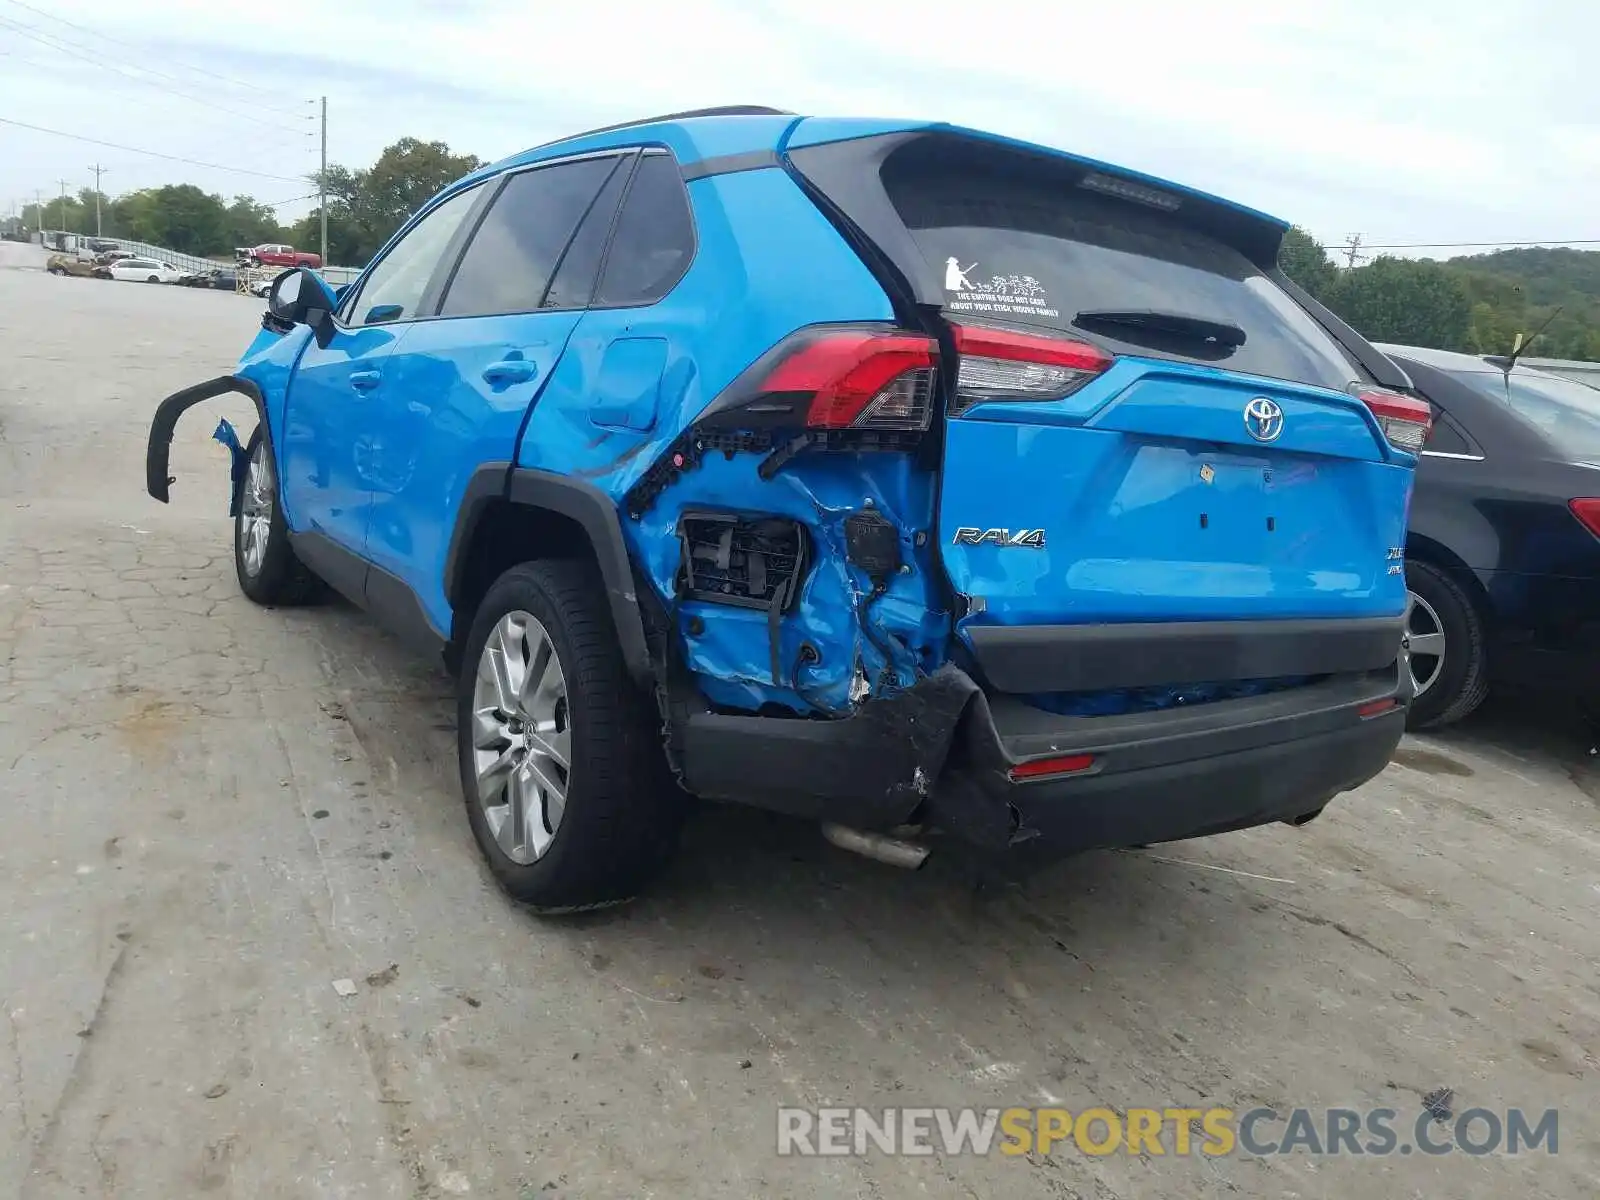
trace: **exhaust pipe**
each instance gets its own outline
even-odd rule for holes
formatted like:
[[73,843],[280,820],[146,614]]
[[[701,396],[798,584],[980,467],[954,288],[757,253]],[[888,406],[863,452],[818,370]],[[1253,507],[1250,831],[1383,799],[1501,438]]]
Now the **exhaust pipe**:
[[928,846],[879,833],[869,832],[833,823],[823,823],[822,830],[825,839],[838,848],[907,870],[918,870],[930,855]]

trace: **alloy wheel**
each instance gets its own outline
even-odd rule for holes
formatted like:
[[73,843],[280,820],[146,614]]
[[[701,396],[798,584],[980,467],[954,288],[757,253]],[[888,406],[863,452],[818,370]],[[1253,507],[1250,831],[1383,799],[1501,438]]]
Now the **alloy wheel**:
[[502,616],[487,640],[479,659],[473,695],[471,732],[477,796],[488,827],[500,849],[514,863],[524,866],[540,859],[550,848],[563,817],[568,793],[571,750],[570,713],[567,684],[557,650],[544,625],[530,613],[517,609]]
[[1443,625],[1437,610],[1417,593],[1409,591],[1405,614],[1402,646],[1405,651],[1406,665],[1412,679],[1415,697],[1420,697],[1438,681],[1445,662],[1446,641]]
[[274,510],[275,482],[265,440],[261,440],[251,455],[241,499],[241,547],[246,573],[253,578],[259,574],[265,561]]

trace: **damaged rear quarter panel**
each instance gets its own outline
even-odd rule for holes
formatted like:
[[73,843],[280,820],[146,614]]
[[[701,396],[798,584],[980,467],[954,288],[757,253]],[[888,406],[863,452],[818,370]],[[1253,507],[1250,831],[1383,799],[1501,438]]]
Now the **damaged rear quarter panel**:
[[[852,689],[859,663],[867,680],[875,685],[887,666],[897,685],[905,687],[941,664],[950,621],[941,608],[930,539],[923,537],[933,521],[933,477],[902,454],[819,454],[797,458],[769,482],[756,475],[762,455],[742,453],[730,460],[715,452],[668,488],[630,529],[634,555],[667,603],[685,660],[707,698],[724,708],[751,712],[771,703],[802,713],[820,711],[839,716],[856,707]],[[676,527],[683,512],[696,509],[791,517],[802,524],[810,541],[810,565],[795,604],[779,623],[775,681],[771,632],[767,612],[692,599],[672,605],[682,554]],[[867,608],[865,619],[893,660],[888,662],[857,621],[857,610],[872,584],[846,560],[845,517],[870,505],[898,530],[902,560],[910,569],[891,576],[886,593]]]
[[[949,623],[936,598],[929,545],[915,546],[915,534],[932,528],[933,478],[915,474],[908,455],[809,454],[795,459],[770,482],[755,474],[762,455],[741,452],[730,461],[715,453],[663,491],[637,522],[621,514],[631,556],[677,624],[679,638],[694,618],[705,631],[680,642],[690,671],[709,699],[728,708],[750,712],[772,702],[797,712],[848,712],[857,657],[876,681],[884,658],[861,634],[853,610],[870,584],[845,563],[842,522],[870,501],[897,527],[910,573],[897,575],[870,611],[879,638],[891,651],[895,676],[903,683],[937,665]],[[893,308],[877,281],[785,171],[776,167],[701,178],[688,186],[698,242],[693,265],[665,300],[645,308],[591,310],[583,315],[529,421],[518,449],[518,465],[584,478],[602,489],[623,510],[623,495],[735,378],[766,351],[805,325],[893,320]],[[812,541],[812,568],[795,606],[781,621],[778,682],[774,683],[767,613],[697,601],[675,605],[679,517],[687,508],[789,516],[804,522]],[[607,350],[620,339],[664,341],[665,352],[647,429],[597,424]],[[805,641],[821,654],[794,687],[794,667]]]

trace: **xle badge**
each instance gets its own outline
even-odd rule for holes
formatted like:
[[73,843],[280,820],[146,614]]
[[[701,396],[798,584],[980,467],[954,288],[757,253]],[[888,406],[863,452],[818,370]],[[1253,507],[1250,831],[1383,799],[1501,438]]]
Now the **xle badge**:
[[955,532],[951,542],[958,546],[972,546],[989,545],[1014,548],[1044,549],[1046,545],[1045,529],[1023,529],[1014,531],[1004,528],[981,529],[973,527],[960,527]]

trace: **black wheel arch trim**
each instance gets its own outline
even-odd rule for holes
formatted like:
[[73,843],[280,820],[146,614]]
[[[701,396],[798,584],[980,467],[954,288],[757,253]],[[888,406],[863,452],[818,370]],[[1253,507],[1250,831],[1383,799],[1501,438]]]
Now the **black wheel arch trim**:
[[453,608],[458,604],[465,572],[467,551],[488,503],[499,498],[518,506],[555,513],[576,522],[589,538],[602,577],[625,665],[635,681],[648,686],[655,678],[634,575],[615,501],[592,483],[541,470],[514,467],[508,462],[484,463],[472,473],[463,492],[445,561],[445,594]]
[[253,381],[228,373],[170,394],[158,406],[152,418],[147,444],[146,471],[147,493],[161,503],[169,503],[171,484],[176,480],[169,475],[170,447],[177,422],[183,414],[196,405],[223,395],[235,393],[249,397],[255,405],[260,428],[276,463],[276,454],[263,393]]

